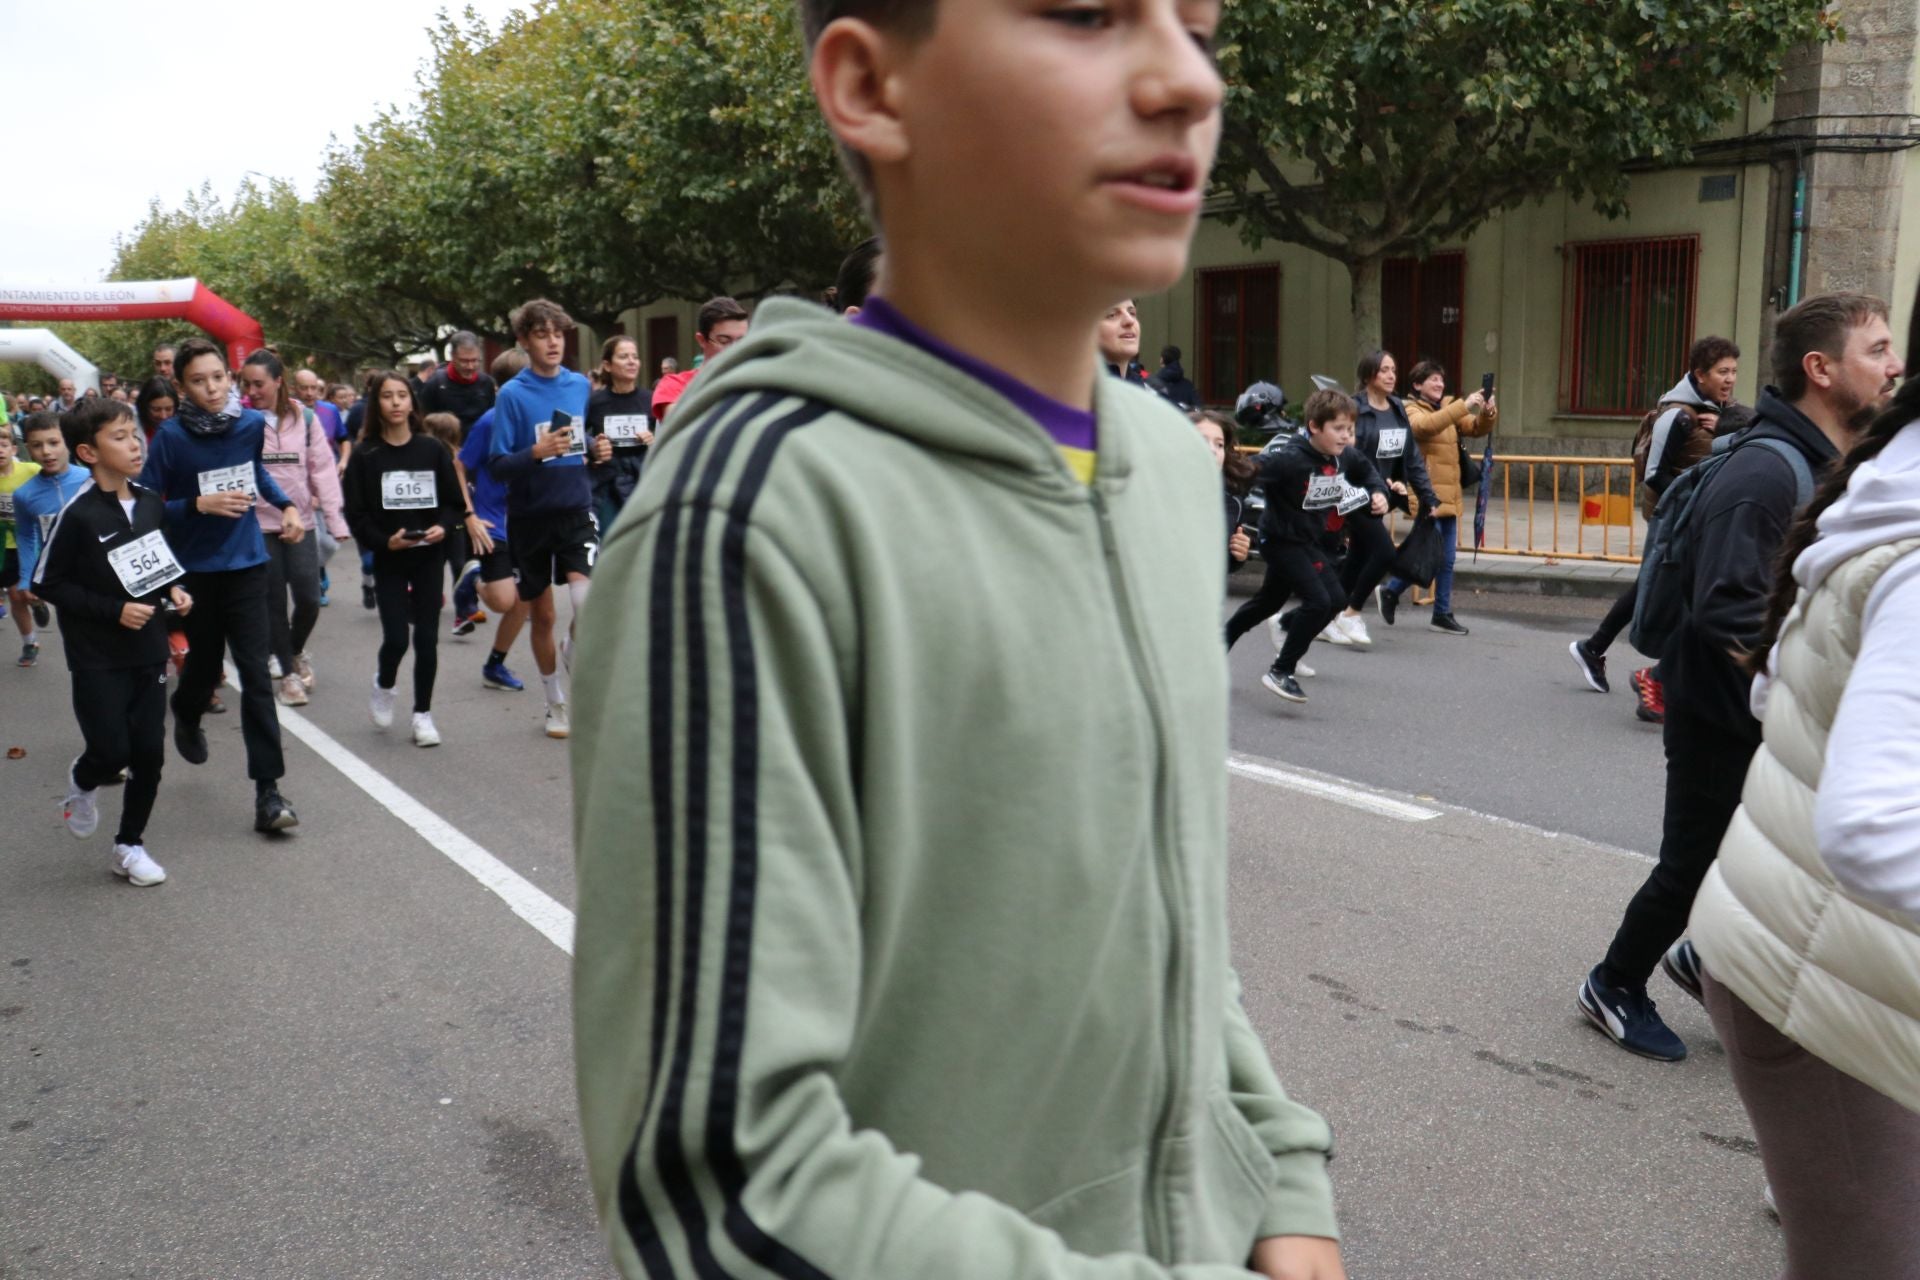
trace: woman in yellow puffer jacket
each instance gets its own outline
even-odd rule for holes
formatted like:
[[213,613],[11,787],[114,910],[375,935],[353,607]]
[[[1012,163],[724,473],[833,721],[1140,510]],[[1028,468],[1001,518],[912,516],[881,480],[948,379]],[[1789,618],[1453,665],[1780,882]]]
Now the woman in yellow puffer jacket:
[[[1459,453],[1462,438],[1487,436],[1497,424],[1497,398],[1486,397],[1477,389],[1464,399],[1445,395],[1446,371],[1437,361],[1423,360],[1411,371],[1412,394],[1403,405],[1426,464],[1434,492],[1441,501],[1434,514],[1445,548],[1445,560],[1435,579],[1431,630],[1465,637],[1469,631],[1453,617],[1451,597],[1458,536],[1458,519],[1465,507]],[[1380,601],[1383,619],[1392,626],[1399,598],[1409,584],[1396,576],[1383,585]]]

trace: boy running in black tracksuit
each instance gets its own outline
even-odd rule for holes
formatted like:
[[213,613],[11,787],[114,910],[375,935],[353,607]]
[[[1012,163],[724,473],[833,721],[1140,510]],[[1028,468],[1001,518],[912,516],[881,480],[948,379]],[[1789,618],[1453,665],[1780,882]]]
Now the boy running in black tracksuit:
[[97,788],[130,767],[111,869],[137,886],[160,884],[167,875],[143,848],[144,829],[156,798],[164,757],[168,641],[162,601],[184,616],[193,603],[177,583],[185,574],[164,537],[165,501],[130,482],[142,463],[141,431],[129,405],[96,397],[65,416],[61,426],[74,459],[92,468],[93,482],[60,513],[36,569],[34,592],[59,610],[67,660],[73,679],[73,705],[86,749],[71,765],[63,818],[75,837],[91,836],[98,824]]
[[1345,597],[1332,557],[1350,515],[1364,510],[1378,516],[1387,510],[1386,486],[1370,461],[1351,445],[1354,429],[1354,402],[1340,392],[1321,389],[1310,396],[1305,407],[1307,432],[1259,459],[1260,479],[1267,501],[1260,531],[1267,573],[1260,590],[1237,610],[1227,625],[1227,647],[1266,618],[1276,614],[1290,596],[1302,602],[1286,621],[1287,638],[1262,684],[1285,700],[1304,703],[1306,696],[1296,680],[1297,664],[1321,629],[1339,612]]

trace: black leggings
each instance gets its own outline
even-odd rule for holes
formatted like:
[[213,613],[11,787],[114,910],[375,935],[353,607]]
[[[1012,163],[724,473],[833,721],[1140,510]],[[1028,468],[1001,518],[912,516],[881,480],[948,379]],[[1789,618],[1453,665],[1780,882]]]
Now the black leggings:
[[1600,625],[1586,643],[1591,652],[1604,655],[1616,638],[1631,622],[1637,597],[1637,579],[1616,600]]
[[164,758],[167,664],[102,671],[94,670],[73,673],[72,703],[86,749],[73,766],[74,782],[83,789],[94,790],[126,768],[131,771],[124,789],[122,814],[115,843],[125,845],[140,845],[157,795]]
[[443,547],[430,546],[376,557],[375,592],[383,640],[379,651],[377,682],[382,689],[392,689],[396,684],[399,665],[411,645],[414,651],[414,712],[429,712],[437,669],[437,643],[443,596],[442,570],[446,560]]
[[1287,638],[1271,669],[1277,674],[1291,675],[1316,636],[1339,611],[1342,594],[1340,579],[1322,550],[1298,544],[1268,543],[1262,549],[1267,568],[1260,590],[1234,613],[1227,626],[1226,638],[1228,649],[1245,633],[1280,611],[1289,598],[1297,597],[1301,603],[1287,621]]
[[1363,610],[1368,599],[1390,572],[1396,549],[1384,519],[1363,511],[1348,518],[1346,526],[1350,536],[1350,552],[1340,573],[1344,605],[1357,611]]

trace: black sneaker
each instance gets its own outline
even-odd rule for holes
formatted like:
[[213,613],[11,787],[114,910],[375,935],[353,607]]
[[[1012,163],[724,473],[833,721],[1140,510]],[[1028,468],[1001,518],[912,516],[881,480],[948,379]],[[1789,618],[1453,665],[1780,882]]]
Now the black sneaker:
[[189,720],[176,714],[174,720],[174,743],[181,757],[191,764],[200,765],[206,762],[209,755],[206,737],[198,719]]
[[46,628],[51,626],[51,615],[48,605],[43,602],[35,602],[29,607],[32,617],[37,627]]
[[1588,686],[1595,691],[1604,694],[1611,693],[1606,673],[1606,659],[1604,655],[1591,651],[1586,640],[1577,640],[1570,643],[1569,650]]
[[1263,685],[1270,691],[1285,700],[1297,703],[1304,703],[1308,701],[1308,697],[1293,674],[1281,674],[1270,671],[1263,677]]
[[1399,600],[1398,593],[1390,591],[1383,585],[1378,591],[1378,600],[1381,616],[1386,625],[1394,626]]
[[1659,1061],[1680,1061],[1688,1055],[1685,1044],[1658,1016],[1657,1007],[1644,990],[1605,986],[1598,978],[1599,969],[1597,965],[1578,989],[1577,1002],[1582,1013],[1603,1033],[1630,1052]]
[[1469,629],[1458,622],[1451,613],[1433,615],[1430,624],[1430,629],[1437,632],[1464,637],[1470,634]]
[[274,788],[257,798],[255,828],[257,832],[266,833],[286,830],[298,825],[298,818],[291,806]]
[[361,597],[364,610],[374,610],[377,606],[377,602],[374,587],[371,581],[363,581]]
[[1662,968],[1669,978],[1696,1002],[1704,1003],[1701,976],[1702,970],[1696,950],[1690,940],[1682,939],[1671,947],[1662,958]]

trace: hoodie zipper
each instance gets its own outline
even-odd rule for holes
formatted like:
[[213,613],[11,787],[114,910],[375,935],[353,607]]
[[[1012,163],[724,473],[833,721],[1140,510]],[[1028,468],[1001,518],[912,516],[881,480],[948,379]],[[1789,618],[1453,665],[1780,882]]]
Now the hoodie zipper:
[[1116,608],[1138,686],[1148,707],[1155,748],[1155,867],[1169,928],[1165,999],[1166,1091],[1148,1157],[1145,1184],[1145,1234],[1150,1254],[1171,1260],[1172,1231],[1164,1187],[1163,1151],[1176,1132],[1181,1102],[1187,1091],[1187,978],[1185,889],[1175,855],[1177,844],[1169,830],[1172,805],[1169,785],[1166,721],[1134,621],[1131,598],[1121,568],[1109,508],[1098,486],[1089,489]]

